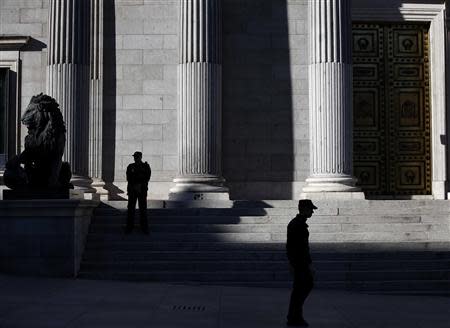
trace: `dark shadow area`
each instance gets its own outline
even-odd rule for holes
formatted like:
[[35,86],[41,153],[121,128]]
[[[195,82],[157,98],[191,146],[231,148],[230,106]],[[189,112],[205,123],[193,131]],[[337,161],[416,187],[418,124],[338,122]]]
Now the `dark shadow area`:
[[29,40],[26,45],[25,45],[19,50],[24,51],[43,51],[41,50],[47,48],[47,45],[39,40],[30,37]]
[[7,90],[8,94],[7,101],[8,103],[5,105],[9,106],[9,109],[7,117],[7,137],[8,143],[6,153],[9,159],[16,155],[16,154],[20,153],[20,143],[17,139],[18,130],[20,129],[20,124],[17,123],[20,121],[21,114],[22,113],[18,112],[17,99],[21,99],[16,95],[18,94],[17,90],[18,80],[17,72],[8,69],[8,86]]
[[233,201],[233,208],[260,208],[264,211],[264,215],[265,213],[264,208],[273,208],[273,206],[263,201],[251,201],[251,202],[243,200],[244,201],[235,200],[237,201]]
[[105,189],[108,191],[109,195],[109,200],[116,200],[120,201],[121,200],[125,200],[125,198],[121,196],[125,191],[116,186],[113,182],[105,182]]
[[[292,280],[286,255],[286,242],[280,237],[286,234],[286,226],[291,218],[287,215],[282,219],[263,207],[221,208],[148,208],[150,234],[146,236],[138,230],[138,222],[132,234],[126,236],[123,231],[126,220],[125,201],[114,204],[101,204],[97,209],[92,222],[79,277],[86,279],[109,279],[129,281],[148,281],[187,284],[249,286],[290,288]],[[448,243],[393,243],[361,242],[357,243],[341,242],[310,242],[311,255],[315,271],[315,289],[356,291],[366,293],[408,295],[450,295],[449,271],[450,251]],[[272,240],[263,240],[266,229],[270,230]],[[314,230],[313,216],[310,227]]]
[[[447,132],[445,136],[441,136],[441,143],[446,145],[447,153],[447,167],[446,165],[447,172],[450,172],[450,163],[448,151],[450,146],[450,133]],[[446,21],[450,23],[450,2],[446,0],[446,11],[445,9],[446,17]],[[446,112],[449,113],[450,111],[450,92],[446,92]],[[447,65],[446,70],[446,77],[447,91],[450,86],[450,70]],[[448,176],[447,178],[445,189],[446,195],[450,190],[450,182]],[[450,29],[447,28],[446,38],[448,46],[450,43]],[[450,62],[450,52],[446,50],[446,63]],[[447,127],[450,127],[450,115],[446,115]],[[447,200],[449,198],[447,195]]]
[[410,200],[425,199],[430,200],[434,199],[432,195],[419,195],[420,198],[414,195],[375,195],[369,194],[365,191],[365,199],[368,200]]
[[43,49],[47,48],[47,45],[41,41],[33,38],[31,36],[17,35],[0,35],[0,50],[5,51],[40,51]]
[[116,43],[115,0],[104,1],[104,29],[103,72],[103,127],[102,166],[102,177],[105,182],[105,189],[108,190],[110,199],[124,199],[117,194],[124,192],[114,185],[115,159],[116,120]]
[[[122,229],[126,220],[126,202],[112,202],[98,206],[92,222],[90,235],[84,257],[80,278],[111,279],[130,281],[152,281],[188,284],[276,287],[290,288],[292,281],[287,259],[285,238],[287,225],[297,212],[295,207],[271,206],[265,202],[250,202],[238,201],[233,208],[183,208],[152,201],[148,214],[150,221],[150,235],[146,236],[137,230],[130,235],[125,235]],[[330,290],[342,290],[376,294],[417,295],[450,295],[450,246],[448,242],[377,242],[373,241],[347,242],[333,241],[333,232],[327,241],[313,241],[320,235],[324,222],[314,222],[320,215],[308,221],[312,241],[310,245],[311,255],[315,271],[315,289]]]
[[292,183],[294,179],[293,106],[292,102],[293,94],[291,83],[291,68],[287,8],[287,0],[271,0],[267,1],[247,0],[223,0],[223,132],[223,174],[229,185],[231,199],[292,199]]

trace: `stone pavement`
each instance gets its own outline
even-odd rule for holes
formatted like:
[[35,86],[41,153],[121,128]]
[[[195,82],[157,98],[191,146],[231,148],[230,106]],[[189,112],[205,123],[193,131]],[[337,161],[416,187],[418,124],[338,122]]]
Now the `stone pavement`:
[[[137,283],[125,282],[16,277],[0,274],[0,328],[34,328],[46,327],[73,328],[157,327],[162,328],[176,327],[259,328],[285,327],[285,317],[289,295],[288,289],[184,285],[172,285],[157,283]],[[342,291],[314,290],[305,307],[305,317],[310,323],[310,327],[348,328],[403,327],[437,328],[449,326],[450,297],[439,296],[375,295]]]

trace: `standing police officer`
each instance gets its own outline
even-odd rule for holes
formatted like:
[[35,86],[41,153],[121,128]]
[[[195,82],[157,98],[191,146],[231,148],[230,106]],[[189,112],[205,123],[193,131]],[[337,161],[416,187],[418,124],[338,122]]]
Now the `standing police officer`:
[[299,214],[288,223],[287,234],[287,256],[292,269],[294,278],[287,319],[287,326],[301,326],[306,327],[308,325],[303,316],[303,305],[305,300],[313,288],[314,282],[314,272],[312,266],[312,262],[309,249],[309,235],[308,226],[306,223],[307,219],[311,217],[317,207],[308,199],[298,201],[298,206]]
[[128,165],[126,173],[128,184],[127,188],[128,196],[128,207],[127,218],[126,233],[129,234],[133,230],[134,224],[134,218],[136,203],[138,201],[140,216],[140,224],[142,231],[146,234],[148,234],[147,204],[147,195],[148,185],[151,175],[151,168],[147,162],[142,162],[142,152],[136,151],[133,155],[135,162]]

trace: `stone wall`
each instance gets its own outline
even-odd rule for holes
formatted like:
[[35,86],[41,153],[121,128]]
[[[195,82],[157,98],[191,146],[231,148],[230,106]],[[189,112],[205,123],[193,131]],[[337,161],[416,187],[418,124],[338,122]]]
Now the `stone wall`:
[[[223,174],[231,190],[231,198],[295,198],[309,172],[308,141],[308,127],[306,29],[307,2],[303,0],[295,1],[283,1],[223,0],[223,87]],[[116,108],[117,114],[116,135],[115,182],[124,181],[126,167],[134,150],[142,150],[153,171],[150,192],[164,197],[176,173],[177,165],[176,122],[177,90],[176,70],[178,46],[178,1],[128,1],[116,1],[116,67],[117,83]]]
[[172,180],[177,172],[177,79],[178,49],[178,1],[171,0],[157,1],[141,1],[117,0],[115,8],[115,16],[116,76],[117,80],[116,97],[116,116],[115,181],[125,181],[126,166],[134,160],[131,156],[136,150],[143,151],[143,161],[148,161],[152,169],[152,183],[149,191],[155,196],[161,197],[166,196]]
[[[10,35],[31,36],[32,39],[26,50],[20,52],[21,68],[20,66],[21,76],[20,102],[21,113],[25,110],[32,96],[45,91],[45,85],[47,58],[46,43],[47,45],[48,0],[0,0],[0,35]],[[22,143],[26,133],[26,128],[22,127],[21,135]]]
[[[307,79],[306,26],[307,0],[223,0],[223,174],[231,191],[231,197],[237,199],[257,199],[296,198],[308,173],[309,168]],[[175,0],[117,0],[105,2],[105,87],[104,150],[104,174],[107,181],[113,181],[119,188],[118,192],[125,190],[125,168],[132,160],[131,154],[138,149],[144,153],[144,160],[149,162],[153,171],[150,189],[150,198],[165,198],[177,172],[177,85],[179,2]],[[45,45],[47,41],[48,0],[0,0],[0,34],[29,35]],[[45,72],[47,52],[45,48],[21,52],[22,66],[22,110],[26,107],[31,96],[45,90]]]
[[297,198],[302,183],[309,173],[307,55],[307,1],[299,0],[294,1],[280,0],[263,1],[241,0],[224,0],[224,97],[223,109],[224,121],[223,125],[224,141],[224,177],[229,182],[232,198],[239,199],[286,199]]

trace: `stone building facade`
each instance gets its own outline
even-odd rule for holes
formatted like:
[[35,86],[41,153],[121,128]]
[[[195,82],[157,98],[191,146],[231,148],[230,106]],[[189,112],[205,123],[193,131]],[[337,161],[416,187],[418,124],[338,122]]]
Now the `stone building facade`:
[[8,158],[19,152],[26,132],[17,121],[32,96],[45,91],[60,102],[68,128],[68,142],[65,156],[74,169],[76,184],[91,192],[108,193],[112,197],[123,196],[126,166],[131,162],[133,151],[140,150],[153,169],[149,198],[196,199],[295,199],[300,197],[351,198],[375,197],[420,196],[447,199],[448,145],[448,86],[446,45],[448,41],[446,4],[444,0],[403,1],[367,0],[90,0],[0,0],[0,46],[1,110],[0,171]]

